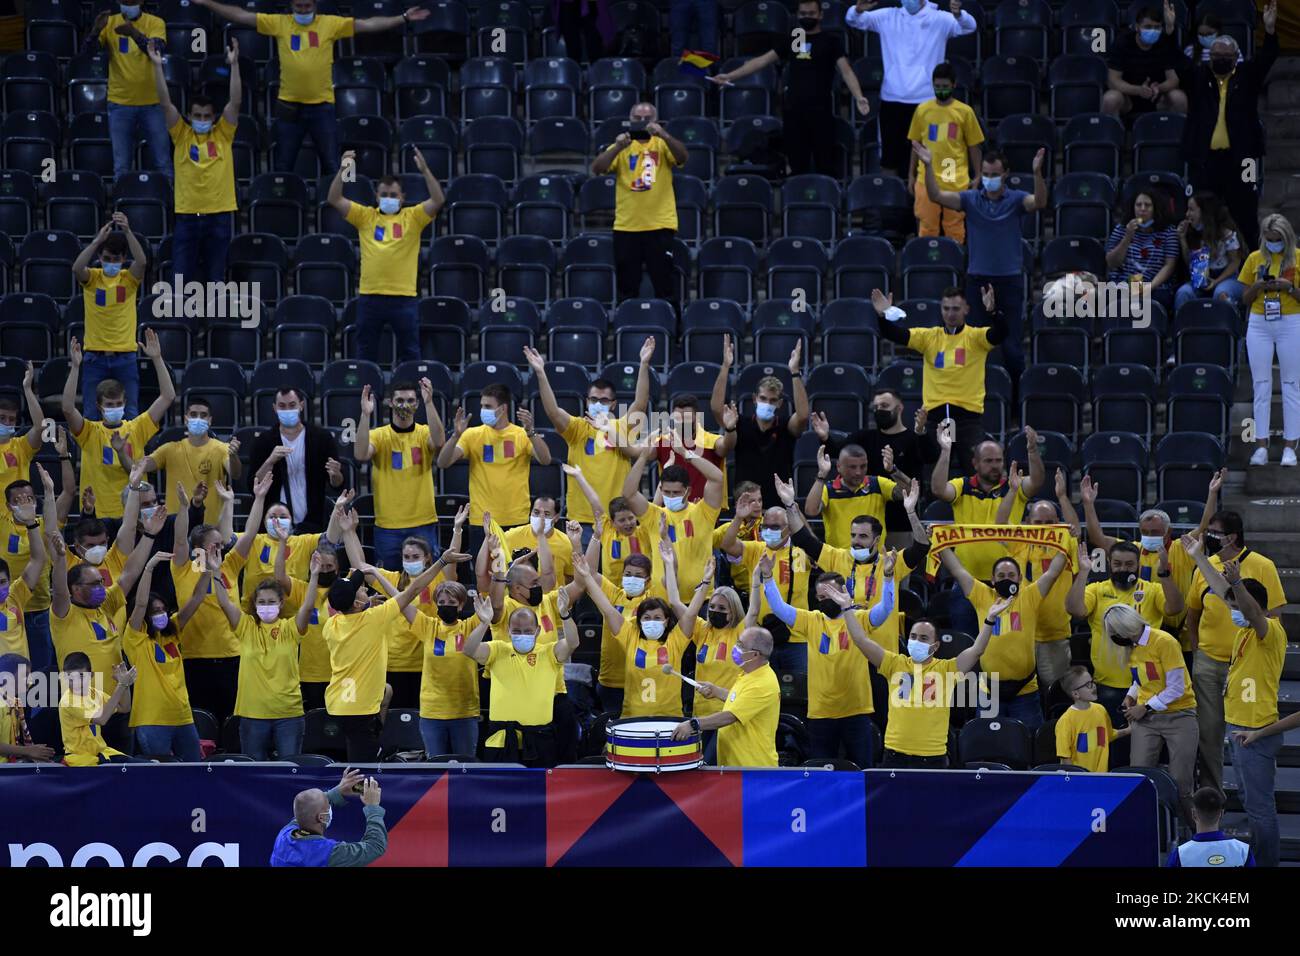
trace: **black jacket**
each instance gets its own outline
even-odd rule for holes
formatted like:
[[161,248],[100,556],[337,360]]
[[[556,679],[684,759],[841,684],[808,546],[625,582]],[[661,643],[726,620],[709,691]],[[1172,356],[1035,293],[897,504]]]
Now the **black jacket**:
[[[1227,94],[1229,100],[1225,114],[1232,155],[1236,157],[1261,157],[1265,151],[1264,129],[1259,117],[1258,104],[1267,76],[1278,55],[1279,43],[1275,34],[1264,34],[1264,41],[1254,57],[1239,63],[1228,81]],[[1191,77],[1188,89],[1189,107],[1183,143],[1189,162],[1194,164],[1204,162],[1210,153],[1210,143],[1218,117],[1219,105],[1219,83],[1208,64],[1198,64],[1191,68]]]
[[[305,456],[307,509],[305,518],[295,530],[301,532],[324,532],[330,514],[326,496],[330,489],[326,467],[327,458],[341,459],[340,452],[332,433],[319,425],[306,424]],[[275,447],[282,444],[279,425],[266,430],[259,435],[252,448],[248,473],[248,488],[251,493],[257,472],[270,456]],[[272,484],[266,500],[268,505],[282,500],[282,491],[287,481],[287,463],[281,460],[272,469]]]

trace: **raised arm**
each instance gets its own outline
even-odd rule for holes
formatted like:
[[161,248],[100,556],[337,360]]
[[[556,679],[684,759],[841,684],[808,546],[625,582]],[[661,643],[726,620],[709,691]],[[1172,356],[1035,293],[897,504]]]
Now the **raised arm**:
[[654,446],[652,442],[642,447],[637,457],[633,462],[624,481],[622,489],[622,495],[635,515],[639,518],[645,514],[649,507],[649,503],[640,489],[642,479],[646,466],[654,452]]
[[401,16],[383,16],[354,20],[354,29],[356,34],[383,32],[401,27],[408,22],[417,22],[426,18],[430,15],[430,11],[424,7],[412,6],[405,11]]
[[1054,477],[1054,489],[1063,522],[1071,526],[1072,532],[1075,538],[1079,538],[1081,534],[1079,518],[1069,496],[1067,475],[1059,466]]
[[643,415],[649,410],[651,364],[656,348],[656,339],[652,336],[647,336],[640,349],[638,374],[636,382],[633,403],[627,410],[627,417],[636,414]]
[[[353,203],[344,196],[344,189],[345,175],[352,178],[347,181],[354,181],[356,167],[355,150],[347,150],[342,154],[338,170],[330,185],[327,195],[327,202],[342,216],[346,219],[350,212]],[[368,386],[363,386],[363,394],[370,392]]]
[[453,418],[453,430],[452,434],[439,451],[436,463],[438,467],[444,469],[449,468],[465,457],[463,450],[459,446],[458,441],[467,429],[467,416],[463,406],[457,406]]
[[799,339],[792,352],[788,362],[788,367],[792,380],[793,411],[787,423],[787,429],[793,437],[798,438],[807,427],[810,411],[810,406],[802,372],[802,354],[803,342]]
[[254,499],[243,531],[235,545],[235,551],[243,557],[247,557],[250,552],[254,540],[262,527],[262,520],[266,496],[271,486],[273,476],[267,475],[253,485]]
[[912,146],[912,153],[922,162],[925,173],[925,185],[928,198],[933,202],[945,208],[960,211],[962,206],[959,192],[941,190],[934,173],[932,162],[932,155],[929,149],[913,141]]
[[980,629],[976,639],[972,646],[959,654],[956,659],[957,671],[963,674],[972,672],[978,668],[980,658],[987,649],[993,630],[993,622],[1011,605],[1011,599],[1006,599],[995,603],[991,606],[985,619],[981,621]]
[[1045,469],[1040,450],[1036,431],[1032,427],[1026,426],[1024,432],[1027,443],[1027,454],[1029,465],[1029,473],[1027,477],[1023,478],[1018,488],[1027,499],[1031,498],[1042,485],[1045,479]]
[[1225,466],[1215,473],[1210,480],[1207,492],[1206,500],[1202,515],[1194,532],[1197,536],[1203,536],[1208,528],[1210,522],[1218,510],[1218,500],[1220,491],[1227,477],[1227,470]]
[[240,622],[242,613],[238,606],[228,591],[220,573],[220,565],[218,559],[209,553],[205,556],[208,563],[208,570],[212,575],[212,586],[218,603],[232,629],[237,628]]
[[1088,617],[1085,601],[1085,592],[1091,566],[1091,557],[1087,542],[1082,540],[1079,542],[1078,561],[1078,569],[1070,589],[1067,593],[1065,603],[1067,613],[1076,618],[1084,618]]
[[[160,426],[176,398],[176,392],[170,371],[162,355],[160,340],[153,329],[145,328],[144,335],[143,352],[150,360],[159,384],[159,397],[154,400],[146,412],[155,424]],[[126,465],[125,449],[120,455]],[[128,236],[134,241],[134,235],[128,232]]]
[[1088,540],[1094,547],[1098,547],[1108,552],[1118,539],[1105,534],[1101,526],[1095,504],[1099,491],[1099,484],[1094,483],[1090,476],[1085,475],[1080,481],[1080,498],[1084,510]]
[[[86,421],[78,407],[79,397],[79,373],[83,357],[83,353],[80,341],[74,336],[69,341],[69,369],[61,397],[61,408],[67,425],[74,435],[80,435]],[[110,228],[107,223],[105,229]]]
[[180,113],[171,101],[164,70],[164,62],[160,44],[156,40],[150,42],[148,49],[148,56],[153,64],[155,85],[160,107],[163,112],[164,121],[169,131],[181,118]]
[[238,25],[251,28],[256,28],[256,12],[235,6],[221,3],[216,0],[194,0],[196,5],[208,8],[221,17]]
[[976,582],[973,577],[960,561],[952,549],[946,549],[939,552],[939,561],[961,588],[963,595],[969,596]]
[[242,83],[239,60],[239,49],[237,40],[231,38],[226,53],[226,57],[229,68],[229,99],[222,112],[222,117],[233,127],[238,125],[242,100]]
[[732,558],[739,559],[743,556],[743,545],[738,538],[738,531],[743,523],[756,517],[761,512],[761,503],[748,498],[744,503],[738,502],[732,519],[726,527],[719,549]]
[[161,562],[170,560],[171,555],[165,552],[157,552],[148,559],[141,573],[129,622],[131,627],[139,632],[144,630],[152,586],[152,579],[155,567]]
[[144,534],[131,552],[121,571],[117,577],[116,585],[121,589],[124,595],[129,592],[149,559],[156,536],[161,529],[166,519],[165,513],[160,510],[142,522]]
[[553,462],[549,444],[538,436],[535,430],[533,415],[526,409],[521,407],[517,409],[516,415],[518,422],[524,429],[531,446],[533,459],[540,465],[549,465]]
[[524,347],[523,351],[525,358],[533,373],[534,377],[546,416],[558,432],[565,432],[573,417],[559,405],[545,370],[545,359],[535,348]]
[[1041,210],[1047,208],[1048,198],[1048,192],[1043,170],[1046,153],[1045,148],[1040,148],[1035,155],[1032,165],[1034,177],[1034,193],[1023,200],[1023,208],[1027,211]]
[[557,578],[555,568],[554,555],[547,535],[543,533],[539,535],[534,535],[536,542],[536,551],[538,562],[539,581],[544,593],[554,590],[557,583]]
[[772,569],[774,565],[774,560],[770,552],[763,554],[758,563],[763,590],[763,594],[773,614],[781,621],[789,627],[795,624],[797,617],[797,610],[786,603],[773,579]]
[[831,459],[824,444],[818,447],[816,460],[817,468],[817,477],[810,487],[804,505],[804,513],[810,518],[820,516],[823,507],[822,496],[831,471]]
[[177,496],[177,507],[173,520],[173,565],[178,566],[188,563],[191,557],[188,540],[189,534],[189,498],[179,479],[175,485],[175,492]]
[[562,590],[557,595],[556,601],[557,611],[561,621],[562,637],[557,640],[553,653],[561,664],[566,663],[577,649],[580,642],[580,636],[572,616],[572,602],[568,592]]
[[948,480],[950,461],[955,435],[955,422],[951,419],[944,419],[939,425],[935,435],[939,448],[939,454],[931,475],[931,493],[937,499],[951,503],[956,499],[956,491]]
[[[879,668],[884,659],[886,650],[867,635],[857,615],[846,611],[843,615],[847,632],[857,648],[868,660],[872,666]],[[832,599],[838,602],[841,598],[836,594],[832,594]],[[843,596],[851,603],[852,599],[845,592]]]
[[439,182],[429,167],[422,151],[417,146],[412,145],[414,160],[417,169],[423,178],[430,197],[422,203],[423,211],[428,215],[430,219],[434,219],[445,203],[445,195]]
[[581,581],[587,593],[600,612],[608,628],[616,635],[624,625],[623,615],[617,610],[605,595],[595,574],[586,561],[585,557],[574,556],[575,579]]
[[1170,567],[1167,547],[1162,543],[1159,552],[1159,559],[1157,569],[1157,577],[1161,586],[1165,603],[1165,614],[1169,616],[1175,616],[1185,611],[1185,601],[1182,593],[1170,572]]
[[104,242],[112,231],[113,225],[112,220],[105,222],[93,239],[80,253],[74,261],[72,267],[74,278],[78,284],[84,284],[89,281],[89,265]]
[[731,369],[734,362],[734,347],[732,337],[728,335],[723,338],[723,354],[718,373],[713,386],[710,397],[710,409],[716,421],[723,422],[727,401]]
[[571,482],[576,483],[581,492],[591,507],[593,518],[604,513],[605,506],[600,500],[599,496],[587,480],[580,466],[562,462],[561,469]]
[[1035,583],[1041,597],[1045,599],[1067,564],[1067,557],[1063,554],[1056,554],[1047,569]]
[[474,606],[478,622],[474,628],[466,637],[462,652],[480,664],[487,664],[490,653],[489,648],[482,643],[492,624],[495,614],[492,602],[487,596],[480,594],[474,598]]
[[311,617],[314,610],[318,596],[319,578],[322,562],[319,552],[314,552],[311,557],[309,565],[309,575],[303,599],[295,616],[295,625],[299,635],[305,635],[310,627]]
[[735,81],[757,72],[769,66],[777,64],[780,58],[775,50],[771,50],[750,59],[734,70],[727,73],[720,73],[709,78],[711,82],[721,86],[728,86],[733,85]]

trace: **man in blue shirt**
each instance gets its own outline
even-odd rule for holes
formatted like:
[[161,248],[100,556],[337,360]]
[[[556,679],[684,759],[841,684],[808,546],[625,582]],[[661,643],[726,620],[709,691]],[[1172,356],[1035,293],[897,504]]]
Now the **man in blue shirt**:
[[[294,821],[286,825],[277,836],[270,862],[273,867],[363,867],[380,858],[386,850],[387,838],[384,809],[379,805],[381,793],[378,782],[348,768],[337,787],[327,792],[316,789],[301,791],[294,799]],[[366,824],[361,842],[348,843],[326,838],[324,833],[331,823],[334,808],[346,806],[346,796],[360,792]]]
[[1225,805],[1225,797],[1215,787],[1201,787],[1192,797],[1193,815],[1197,825],[1197,832],[1193,839],[1173,849],[1167,861],[1168,867],[1256,867],[1254,855],[1248,844],[1226,836],[1219,828]]

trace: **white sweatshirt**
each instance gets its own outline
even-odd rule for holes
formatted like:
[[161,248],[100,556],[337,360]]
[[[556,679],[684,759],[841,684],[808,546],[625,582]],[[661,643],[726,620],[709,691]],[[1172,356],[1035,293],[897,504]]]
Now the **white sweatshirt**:
[[858,13],[856,8],[850,8],[845,18],[847,26],[880,34],[884,69],[881,96],[884,101],[919,104],[933,97],[932,74],[934,68],[946,58],[945,50],[948,39],[974,32],[977,27],[975,19],[964,9],[956,19],[948,9],[927,3],[917,14],[908,14],[901,6]]

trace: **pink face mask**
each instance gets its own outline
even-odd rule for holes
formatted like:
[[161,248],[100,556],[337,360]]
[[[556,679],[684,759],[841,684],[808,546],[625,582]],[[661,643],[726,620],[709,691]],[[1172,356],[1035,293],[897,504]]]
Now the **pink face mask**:
[[257,605],[256,612],[259,618],[264,622],[269,623],[275,621],[280,616],[280,605]]

